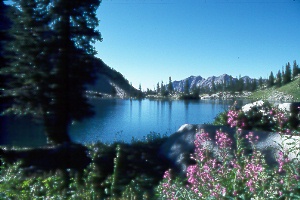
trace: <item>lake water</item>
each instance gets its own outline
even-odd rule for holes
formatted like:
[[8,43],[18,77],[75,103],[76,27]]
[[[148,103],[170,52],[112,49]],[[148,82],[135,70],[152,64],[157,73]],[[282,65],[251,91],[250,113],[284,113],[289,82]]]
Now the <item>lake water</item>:
[[[96,114],[93,118],[86,119],[81,122],[74,122],[70,128],[70,135],[73,141],[81,143],[91,143],[99,141],[110,143],[116,141],[121,141],[130,142],[132,138],[141,139],[151,132],[170,135],[175,132],[182,125],[186,123],[196,124],[207,123],[211,123],[217,115],[227,109],[233,103],[232,101],[212,100],[186,101],[176,101],[140,100],[104,99],[92,99],[91,102],[94,106]],[[2,121],[0,144],[5,145],[32,146],[42,145],[46,143],[46,139],[44,135],[42,126],[31,122],[29,118],[20,118],[4,117]]]

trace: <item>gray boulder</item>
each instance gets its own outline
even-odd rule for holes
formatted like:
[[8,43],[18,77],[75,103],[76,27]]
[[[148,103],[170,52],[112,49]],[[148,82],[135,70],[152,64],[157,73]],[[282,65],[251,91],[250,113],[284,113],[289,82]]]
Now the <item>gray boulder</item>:
[[[235,137],[236,133],[236,129],[225,126],[218,126],[203,124],[197,125],[189,124],[185,124],[180,127],[178,131],[171,135],[165,143],[161,147],[161,153],[173,164],[173,168],[178,172],[182,174],[186,173],[187,167],[195,162],[190,158],[193,152],[195,147],[194,142],[196,134],[203,130],[205,132],[209,134],[211,141],[205,144],[205,148],[206,148],[210,151],[212,156],[218,158],[218,147],[215,140],[216,131],[220,130],[227,133],[230,139],[233,141],[231,151],[231,155],[233,155],[233,152],[236,148]],[[283,150],[290,149],[294,140],[298,146],[298,148],[289,153],[288,155],[290,159],[299,159],[299,146],[300,136],[283,136],[277,133],[260,131],[258,132],[254,131],[250,131],[242,130],[241,137],[245,138],[245,136],[251,132],[253,133],[254,137],[258,136],[259,138],[257,143],[255,144],[257,149],[261,151],[265,157],[267,165],[273,166],[277,164],[278,151]],[[252,151],[250,143],[245,139],[246,154],[250,154]]]

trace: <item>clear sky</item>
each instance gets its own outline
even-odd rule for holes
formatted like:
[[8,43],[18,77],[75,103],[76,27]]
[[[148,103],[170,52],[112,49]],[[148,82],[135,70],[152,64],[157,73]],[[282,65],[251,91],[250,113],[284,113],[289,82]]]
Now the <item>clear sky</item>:
[[292,63],[295,59],[300,65],[300,0],[103,0],[97,12],[100,23],[99,27],[104,41],[95,43],[98,53],[97,57],[101,58],[107,65],[122,73],[137,89],[140,83],[143,90],[155,88],[158,82],[168,83],[169,75],[173,80],[180,80],[193,75],[200,75],[205,78],[214,75],[218,76],[226,73],[235,77],[248,75],[253,78],[267,78],[272,70],[275,75],[288,62]]

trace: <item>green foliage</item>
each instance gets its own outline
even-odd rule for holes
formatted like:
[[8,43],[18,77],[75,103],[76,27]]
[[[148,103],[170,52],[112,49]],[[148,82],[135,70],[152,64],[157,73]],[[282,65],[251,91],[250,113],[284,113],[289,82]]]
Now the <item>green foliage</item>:
[[[132,144],[116,143],[109,145],[98,143],[89,145],[89,154],[92,159],[91,163],[84,171],[83,175],[71,170],[64,171],[44,172],[40,173],[37,171],[30,172],[25,169],[20,168],[20,163],[12,165],[3,164],[0,173],[1,178],[0,185],[0,199],[71,199],[85,200],[122,199],[153,199],[154,195],[154,187],[160,181],[164,171],[169,167],[163,159],[158,158],[159,148],[166,138],[156,133],[151,133],[141,141],[136,141]],[[66,177],[66,172],[69,176],[69,181]]]
[[94,83],[96,76],[96,71],[93,62],[93,56],[97,53],[91,43],[102,39],[100,33],[96,28],[98,25],[98,20],[96,16],[96,10],[100,4],[100,0],[72,1],[59,0],[54,2],[46,0],[39,1],[35,0],[14,0],[10,15],[13,24],[9,32],[11,39],[6,45],[5,57],[9,60],[6,67],[0,68],[0,75],[6,76],[10,76],[4,89],[3,95],[12,98],[12,106],[4,113],[11,113],[17,115],[24,115],[29,114],[35,117],[43,120],[48,138],[52,143],[60,143],[71,140],[68,135],[68,126],[72,120],[80,120],[93,114],[91,107],[84,94],[86,90],[86,84],[90,84]]
[[228,118],[227,113],[227,111],[225,111],[220,113],[215,117],[215,118],[213,122],[213,125],[227,125]]

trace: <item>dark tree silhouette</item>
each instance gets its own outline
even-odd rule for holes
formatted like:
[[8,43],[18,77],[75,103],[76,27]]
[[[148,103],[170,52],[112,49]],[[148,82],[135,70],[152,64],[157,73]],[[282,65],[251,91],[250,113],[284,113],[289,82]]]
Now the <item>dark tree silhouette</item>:
[[274,85],[274,76],[272,71],[271,71],[268,81],[268,86],[271,87]]
[[13,27],[10,31],[10,35],[13,39],[7,46],[8,48],[7,53],[10,60],[9,66],[1,71],[9,74],[13,74],[13,79],[9,82],[9,86],[5,91],[6,95],[14,98],[13,105],[7,112],[11,112],[18,115],[31,114],[36,117],[40,117],[44,123],[46,134],[50,143],[61,143],[71,141],[68,132],[68,127],[72,120],[80,120],[93,114],[91,107],[84,95],[86,84],[92,84],[96,78],[95,67],[93,60],[96,53],[92,43],[101,39],[100,32],[94,29],[98,26],[98,20],[96,16],[96,10],[100,4],[100,0],[87,0],[83,1],[77,0],[72,1],[64,0],[13,0],[14,4],[15,10],[12,14]]
[[169,77],[168,90],[168,91],[171,95],[174,91],[174,89],[171,77]]
[[294,60],[293,65],[293,70],[292,75],[294,79],[300,72],[299,66],[298,65],[296,61],[297,60]]
[[277,74],[276,85],[277,87],[281,87],[282,83],[282,75],[280,71],[280,69]]
[[[9,36],[7,32],[10,26],[11,26],[11,22],[7,16],[8,11],[9,7],[4,4],[3,0],[0,0],[0,44],[0,70],[6,66],[8,62],[8,61],[4,56],[4,48],[7,43],[8,42],[10,37]],[[6,104],[6,99],[5,99],[2,97],[3,93],[2,91],[5,86],[8,76],[3,74],[0,74],[0,112],[2,111],[4,104]]]
[[189,94],[189,89],[190,85],[189,84],[189,80],[187,79],[185,80],[184,89],[184,94]]
[[289,61],[286,65],[285,70],[285,72],[282,78],[283,78],[283,84],[287,84],[287,83],[291,82],[292,76],[291,71],[291,67]]

